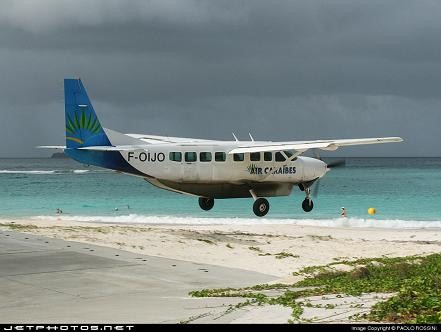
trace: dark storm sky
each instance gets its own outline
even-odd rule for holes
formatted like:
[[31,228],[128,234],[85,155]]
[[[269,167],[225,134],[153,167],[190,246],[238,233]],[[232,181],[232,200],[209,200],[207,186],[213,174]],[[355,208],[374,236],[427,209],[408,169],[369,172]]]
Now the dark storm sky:
[[406,143],[345,148],[328,155],[371,156],[441,156],[441,1],[371,0],[282,1],[162,0],[154,1],[78,0],[74,1],[44,0],[35,1],[3,0],[0,4],[0,157],[49,156],[51,152],[36,150],[35,145],[64,145],[63,77],[81,77],[103,125],[118,131],[217,139],[231,139],[232,130],[242,139],[247,139],[250,130],[256,139],[287,140],[389,136],[402,136]]

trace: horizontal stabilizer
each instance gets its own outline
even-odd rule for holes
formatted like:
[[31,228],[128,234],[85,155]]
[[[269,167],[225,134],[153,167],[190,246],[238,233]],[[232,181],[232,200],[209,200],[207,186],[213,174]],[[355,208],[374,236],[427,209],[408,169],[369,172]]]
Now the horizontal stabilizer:
[[66,149],[66,146],[37,146],[37,148],[48,149],[64,149],[62,150]]
[[82,150],[101,151],[131,151],[140,150],[138,149],[146,150],[150,146],[146,145],[120,145],[118,146],[90,146],[86,147],[78,148],[78,150]]

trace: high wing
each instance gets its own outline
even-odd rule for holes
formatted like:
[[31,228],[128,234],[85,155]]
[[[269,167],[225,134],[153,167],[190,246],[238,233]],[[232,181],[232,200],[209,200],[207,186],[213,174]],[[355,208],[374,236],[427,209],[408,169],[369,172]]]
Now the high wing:
[[148,144],[172,143],[195,143],[210,142],[211,140],[200,139],[190,138],[177,137],[165,136],[150,135],[136,134],[125,134],[125,135],[142,141]]
[[334,151],[342,146],[388,143],[404,141],[399,137],[383,137],[381,138],[370,138],[350,139],[328,140],[303,141],[287,142],[248,142],[229,151],[228,154],[241,153],[246,153],[270,151],[295,150],[297,156],[309,149],[320,148],[318,149]]

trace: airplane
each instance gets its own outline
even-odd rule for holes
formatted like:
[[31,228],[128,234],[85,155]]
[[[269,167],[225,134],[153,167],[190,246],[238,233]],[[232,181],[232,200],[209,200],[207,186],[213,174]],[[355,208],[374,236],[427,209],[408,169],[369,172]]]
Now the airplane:
[[250,141],[239,141],[233,133],[235,141],[225,141],[137,134],[125,134],[102,127],[84,87],[81,79],[64,79],[66,146],[39,146],[43,148],[63,149],[66,155],[81,163],[100,167],[140,177],[157,187],[179,193],[197,197],[201,209],[207,211],[213,208],[215,199],[238,198],[250,198],[254,200],[253,211],[256,216],[263,217],[268,213],[270,206],[268,200],[264,197],[288,196],[295,185],[306,194],[301,206],[305,212],[310,212],[314,205],[311,196],[311,186],[331,169],[320,159],[302,156],[308,149],[332,151],[345,146],[399,142],[404,141],[399,137],[392,137],[279,142],[265,141],[255,141],[250,133]]

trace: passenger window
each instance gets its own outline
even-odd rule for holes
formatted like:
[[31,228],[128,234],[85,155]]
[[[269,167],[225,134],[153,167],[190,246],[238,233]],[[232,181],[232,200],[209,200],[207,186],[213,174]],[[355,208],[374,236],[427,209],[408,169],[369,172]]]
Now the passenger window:
[[256,152],[254,153],[250,153],[250,161],[260,161],[261,157],[260,152]]
[[286,159],[282,154],[281,152],[276,152],[275,157],[275,161],[278,162],[282,162],[286,160]]
[[170,152],[169,154],[169,158],[171,161],[180,162],[182,161],[182,153],[180,152]]
[[233,157],[234,161],[244,161],[244,154],[242,153],[236,153],[232,155],[234,156]]
[[272,161],[272,152],[264,152],[264,161]]
[[212,156],[211,152],[201,152],[200,155],[200,161],[203,162],[210,162],[212,160]]
[[226,153],[224,152],[215,152],[215,161],[218,162],[225,162],[226,158]]
[[188,162],[196,162],[197,160],[197,153],[195,152],[185,152],[185,161]]

